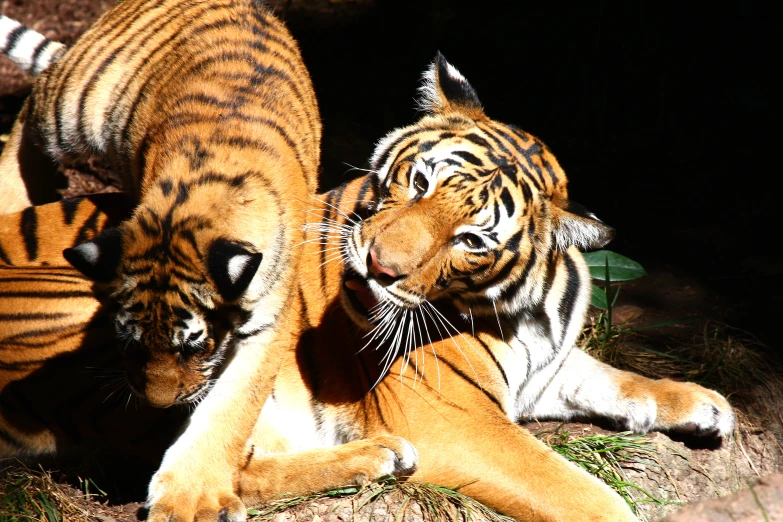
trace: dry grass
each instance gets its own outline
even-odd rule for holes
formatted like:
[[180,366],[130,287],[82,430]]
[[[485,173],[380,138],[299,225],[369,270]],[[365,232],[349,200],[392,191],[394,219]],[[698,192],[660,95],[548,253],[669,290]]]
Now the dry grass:
[[0,461],[0,514],[0,521],[7,522],[87,522],[95,520],[90,514],[87,507],[94,494],[89,492],[90,481],[83,482],[87,492],[81,492],[54,479],[51,473],[42,469],[30,469],[17,460]]
[[473,499],[458,492],[459,488],[451,489],[424,483],[400,481],[391,475],[363,486],[350,486],[308,496],[283,499],[272,502],[260,510],[251,510],[252,521],[263,521],[270,520],[277,514],[291,510],[308,503],[326,499],[343,498],[350,503],[351,513],[361,520],[375,520],[376,504],[386,504],[379,512],[380,520],[407,520],[411,514],[417,519],[431,522],[448,520],[458,522],[514,522],[511,518],[500,514]]
[[603,481],[618,493],[626,502],[635,514],[640,515],[639,504],[652,502],[660,504],[669,503],[653,496],[643,488],[630,480],[626,473],[627,468],[659,467],[657,456],[658,452],[647,437],[626,432],[605,435],[600,434],[578,437],[572,436],[570,432],[562,429],[562,424],[558,429],[539,432],[536,436],[565,458]]

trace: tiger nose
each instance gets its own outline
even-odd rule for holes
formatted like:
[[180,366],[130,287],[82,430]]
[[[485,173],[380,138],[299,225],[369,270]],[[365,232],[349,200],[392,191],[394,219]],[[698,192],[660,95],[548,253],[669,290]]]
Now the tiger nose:
[[386,286],[390,285],[400,277],[394,269],[384,266],[379,262],[375,247],[371,247],[368,252],[367,260],[366,261],[368,270],[372,275],[381,285]]

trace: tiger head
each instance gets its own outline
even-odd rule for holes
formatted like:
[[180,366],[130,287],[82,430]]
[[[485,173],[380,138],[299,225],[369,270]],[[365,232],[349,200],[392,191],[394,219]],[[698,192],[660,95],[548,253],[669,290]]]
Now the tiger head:
[[[106,304],[112,313],[125,364],[127,381],[133,391],[154,406],[163,407],[196,401],[205,394],[238,333],[232,330],[250,316],[240,305],[261,263],[262,255],[249,244],[218,236],[210,217],[172,203],[168,212],[154,212],[149,205],[141,204],[131,218],[116,228],[106,230],[92,240],[64,251],[64,256],[73,266],[100,285],[109,297]],[[158,199],[164,209],[170,196],[164,183],[161,192],[145,199]]]
[[488,119],[470,83],[439,54],[425,75],[419,105],[428,113],[413,125],[392,131],[378,142],[370,163],[376,187],[371,216],[352,226],[342,245],[348,260],[342,302],[354,321],[364,328],[376,327],[383,317],[391,317],[407,311],[430,314],[438,313],[424,304],[438,300],[448,300],[461,312],[474,315],[515,314],[542,301],[552,256],[573,246],[583,249],[598,248],[612,239],[614,231],[568,197],[564,172],[548,148],[540,140],[516,127]]

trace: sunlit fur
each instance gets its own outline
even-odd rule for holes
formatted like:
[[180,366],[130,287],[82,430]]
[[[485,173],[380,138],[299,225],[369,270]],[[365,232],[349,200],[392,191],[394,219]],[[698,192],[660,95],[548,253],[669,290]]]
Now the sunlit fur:
[[[98,156],[107,159],[139,204],[131,219],[121,225],[118,233],[74,251],[78,267],[90,276],[106,280],[117,306],[115,317],[118,334],[128,342],[128,369],[136,392],[160,406],[196,400],[233,344],[274,323],[285,301],[290,268],[297,262],[289,247],[301,240],[302,213],[294,207],[315,191],[321,127],[311,83],[293,39],[282,25],[258,2],[165,1],[131,0],[111,9],[58,61],[39,76],[0,161],[0,207],[7,213],[54,197],[55,162]],[[221,292],[219,276],[209,264],[210,255],[228,265],[241,248],[249,255],[263,255],[258,271],[237,294]]]
[[[587,306],[590,281],[581,256],[575,248],[559,249],[555,240],[540,240],[550,246],[542,300],[510,314],[493,306],[490,313],[462,312],[464,304],[482,300],[480,292],[463,301],[455,283],[447,286],[449,293],[426,294],[421,306],[399,305],[379,291],[380,304],[368,312],[361,308],[359,272],[370,272],[351,256],[355,238],[372,243],[368,225],[397,210],[382,187],[383,171],[379,170],[310,201],[305,241],[299,247],[302,261],[293,298],[276,340],[285,343],[272,395],[267,398],[244,453],[235,466],[235,494],[249,507],[281,495],[300,495],[376,478],[391,473],[460,490],[521,521],[618,521],[635,519],[622,500],[600,481],[565,461],[516,423],[522,419],[603,416],[633,430],[671,429],[726,436],[734,424],[731,408],[722,396],[695,384],[651,379],[608,367],[573,346]],[[463,206],[481,210],[480,205],[458,205],[444,196],[430,212],[444,216],[460,215]],[[248,401],[225,401],[226,415],[245,416]],[[404,239],[415,249],[422,230],[411,225]],[[558,235],[558,222],[538,226]],[[595,218],[577,218],[577,226],[592,225]],[[406,206],[415,208],[427,198],[411,198]],[[549,203],[524,200],[526,206],[543,208]],[[448,192],[454,188],[444,181],[435,190]],[[426,155],[420,144],[411,148],[420,158]],[[451,243],[453,257],[466,256]],[[38,300],[38,312],[46,312],[48,304]],[[416,126],[406,139],[417,142]],[[451,106],[455,100],[444,100],[439,106]],[[408,277],[419,276],[415,264]],[[474,148],[475,156],[489,154]],[[402,255],[395,262],[408,262]]]
[[[303,241],[304,203],[316,191],[321,127],[314,91],[296,43],[282,23],[259,0],[123,0],[110,9],[57,61],[39,75],[0,159],[0,209],[7,213],[56,198],[56,163],[98,157],[108,162],[134,200],[135,208],[129,220],[63,253],[71,264],[101,285],[122,347],[130,387],[152,405],[197,404],[187,428],[168,452],[149,489],[150,522],[188,516],[192,512],[227,511],[229,519],[244,518],[244,508],[231,491],[231,467],[241,450],[276,372],[279,358],[270,343],[287,312],[299,251],[291,247]],[[226,402],[245,400],[247,415],[222,419]]]

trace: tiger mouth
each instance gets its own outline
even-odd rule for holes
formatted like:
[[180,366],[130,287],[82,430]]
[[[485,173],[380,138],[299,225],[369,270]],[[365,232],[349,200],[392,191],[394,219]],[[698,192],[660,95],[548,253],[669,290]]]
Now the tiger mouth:
[[372,311],[379,303],[369,286],[367,280],[354,273],[346,273],[344,278],[343,287],[350,302],[354,309],[363,316],[369,318],[371,309]]

